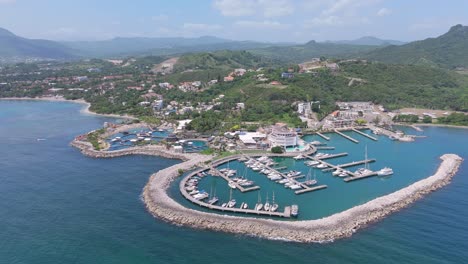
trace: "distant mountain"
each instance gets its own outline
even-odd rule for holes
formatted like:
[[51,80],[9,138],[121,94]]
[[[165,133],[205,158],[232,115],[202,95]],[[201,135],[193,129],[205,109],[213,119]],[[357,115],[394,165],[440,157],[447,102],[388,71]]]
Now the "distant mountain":
[[54,59],[70,59],[75,58],[74,51],[68,47],[53,41],[34,39],[29,39],[20,37],[5,29],[0,28],[0,61],[15,61],[29,59],[39,59],[43,60]]
[[210,51],[233,49],[231,50],[249,49],[279,45],[287,45],[285,44],[276,44],[262,43],[250,41],[235,41],[209,36],[204,36],[197,38],[183,38],[179,37],[169,38],[115,38],[110,40],[98,41],[64,42],[62,43],[69,47],[80,51],[80,55],[88,57],[124,56],[135,55],[166,55],[191,52]]
[[398,45],[402,45],[406,43],[401,41],[395,40],[386,40],[377,38],[373,36],[366,36],[353,40],[345,40],[331,41],[327,41],[327,43],[343,44],[356,45],[362,45],[379,46]]
[[307,61],[313,58],[322,57],[320,56],[335,58],[349,58],[378,48],[378,46],[352,45],[346,44],[324,43],[320,43],[315,41],[311,41],[303,45],[275,47],[270,47],[250,50],[252,53],[275,59],[293,63],[298,63]]
[[402,64],[419,64],[449,68],[463,67],[468,69],[468,26],[456,25],[451,28],[448,32],[436,38],[429,38],[424,40],[412,42],[401,46],[390,46],[372,51],[363,56],[369,59],[387,63]]

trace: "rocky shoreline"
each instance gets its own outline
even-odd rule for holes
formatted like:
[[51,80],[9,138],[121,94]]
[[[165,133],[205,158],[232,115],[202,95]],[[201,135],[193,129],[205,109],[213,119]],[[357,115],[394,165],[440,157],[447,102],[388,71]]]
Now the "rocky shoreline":
[[321,219],[298,221],[283,221],[224,215],[204,212],[184,207],[169,196],[167,190],[172,182],[180,176],[180,170],[186,171],[198,166],[203,166],[214,157],[197,154],[184,154],[174,153],[158,146],[137,147],[119,151],[103,152],[93,150],[89,143],[73,141],[72,145],[80,149],[85,155],[98,158],[107,157],[113,157],[136,154],[163,156],[161,157],[181,159],[183,162],[159,171],[153,174],[144,188],[142,196],[148,210],[153,216],[173,224],[195,228],[259,237],[267,239],[283,240],[307,243],[316,242],[329,242],[342,238],[349,237],[358,230],[385,217],[390,214],[408,206],[428,194],[448,184],[456,173],[463,159],[455,154],[446,154],[441,157],[442,162],[434,175],[414,183],[409,186],[387,195],[375,199],[363,204]]

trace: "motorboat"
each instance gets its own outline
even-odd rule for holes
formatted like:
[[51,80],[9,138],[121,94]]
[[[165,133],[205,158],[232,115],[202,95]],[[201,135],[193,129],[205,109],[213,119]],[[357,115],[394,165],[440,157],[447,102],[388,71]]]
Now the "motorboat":
[[298,184],[294,184],[288,187],[293,190],[297,190],[303,188]]
[[297,160],[301,160],[306,158],[306,157],[302,155],[297,155],[299,156],[295,156],[293,159]]
[[231,189],[236,189],[236,186],[234,181],[230,181],[229,180],[228,185]]
[[299,212],[299,208],[298,205],[292,205],[291,208],[291,216],[296,217],[297,217]]
[[377,172],[378,176],[384,176],[391,175],[393,174],[393,170],[391,168],[387,167],[386,167],[378,171]]
[[333,172],[332,173],[333,176],[337,176],[343,172],[342,170],[338,169]]
[[228,202],[227,207],[229,208],[233,208],[236,204],[236,200],[234,199],[232,199]]
[[322,163],[322,164],[317,165],[316,168],[323,169],[328,167],[328,166]]
[[343,177],[341,178],[345,177],[348,177],[348,173],[344,171],[342,172],[339,174],[338,173],[338,177]]

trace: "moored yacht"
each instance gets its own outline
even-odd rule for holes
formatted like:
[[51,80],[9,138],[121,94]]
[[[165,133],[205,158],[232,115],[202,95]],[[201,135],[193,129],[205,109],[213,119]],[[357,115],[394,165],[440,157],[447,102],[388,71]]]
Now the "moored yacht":
[[393,174],[393,170],[391,169],[392,168],[386,167],[382,169],[378,171],[377,170],[377,174],[380,176],[384,176],[391,175]]

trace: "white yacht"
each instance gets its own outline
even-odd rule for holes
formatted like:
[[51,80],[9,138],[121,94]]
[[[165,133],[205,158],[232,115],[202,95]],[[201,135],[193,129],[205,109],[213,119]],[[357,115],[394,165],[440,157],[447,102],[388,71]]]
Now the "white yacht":
[[317,165],[316,168],[322,169],[327,168],[327,165],[326,165],[322,163],[322,164]]
[[234,181],[230,181],[229,180],[228,185],[231,189],[236,189],[236,185],[235,185]]
[[386,167],[382,169],[378,171],[377,170],[377,174],[380,176],[384,176],[391,175],[393,174],[393,170],[391,169],[392,168]]

